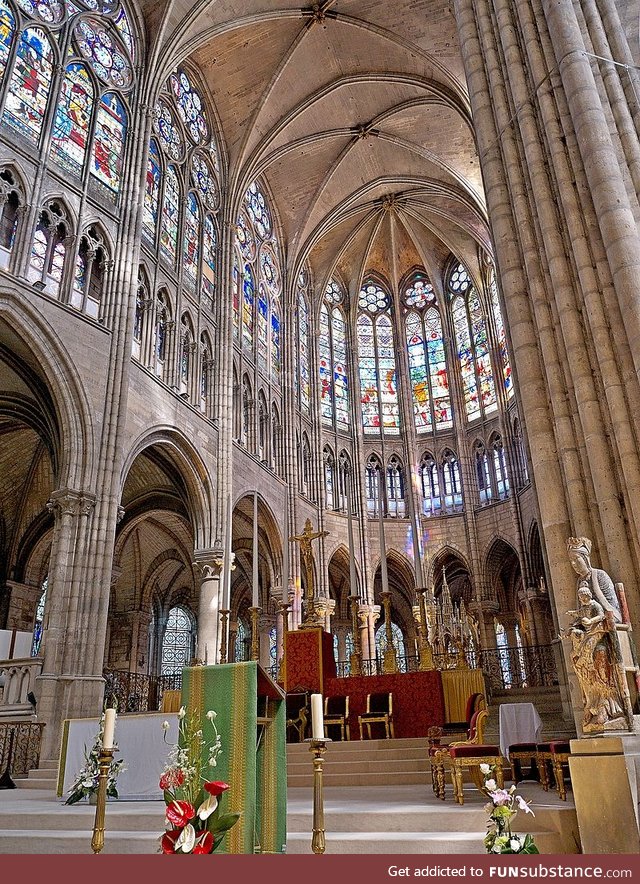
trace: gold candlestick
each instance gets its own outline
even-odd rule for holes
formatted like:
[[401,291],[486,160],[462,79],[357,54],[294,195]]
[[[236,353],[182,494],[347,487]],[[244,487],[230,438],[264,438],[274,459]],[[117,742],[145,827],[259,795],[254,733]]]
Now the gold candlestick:
[[107,783],[110,767],[113,759],[114,749],[109,749],[101,748],[99,758],[99,774],[97,795],[97,799],[91,847],[94,854],[100,853],[104,846],[105,836],[105,817],[107,790]]
[[323,789],[323,774],[324,754],[326,750],[326,745],[331,739],[312,739],[304,741],[310,743],[310,751],[313,756],[313,831],[311,845],[313,854],[324,854],[326,845],[325,839]]
[[251,617],[251,628],[252,632],[251,647],[251,660],[258,661],[260,656],[260,641],[258,620],[262,609],[259,607],[251,607],[249,610]]
[[220,610],[221,624],[221,632],[220,655],[220,663],[222,664],[227,662],[227,629],[228,619],[230,614],[230,610]]
[[359,600],[357,595],[350,595],[349,600],[351,608],[353,646],[353,652],[350,656],[350,676],[356,676],[362,675],[362,644],[361,640],[358,616],[358,604]]
[[391,617],[391,599],[392,593],[388,590],[381,592],[381,597],[383,604],[385,615],[386,647],[384,652],[383,665],[383,674],[395,674],[399,672],[396,648],[393,643],[393,637]]

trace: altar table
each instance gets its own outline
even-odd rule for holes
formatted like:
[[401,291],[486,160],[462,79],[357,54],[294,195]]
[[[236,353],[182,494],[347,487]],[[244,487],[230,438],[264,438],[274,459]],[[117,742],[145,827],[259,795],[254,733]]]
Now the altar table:
[[543,723],[535,707],[531,702],[526,703],[504,703],[500,705],[499,718],[500,747],[503,755],[508,758],[508,749],[510,745],[525,743],[539,743]]
[[[117,788],[120,799],[141,800],[163,800],[163,795],[158,785],[159,779],[166,762],[170,748],[177,742],[178,720],[176,713],[144,713],[140,714],[122,714],[117,717],[115,739],[118,749],[114,757],[124,759],[124,768],[117,778]],[[99,728],[99,718],[65,720],[58,773],[57,795],[66,799],[70,788],[84,763],[84,753],[90,751]],[[168,721],[170,726],[166,734],[162,727],[163,721]]]

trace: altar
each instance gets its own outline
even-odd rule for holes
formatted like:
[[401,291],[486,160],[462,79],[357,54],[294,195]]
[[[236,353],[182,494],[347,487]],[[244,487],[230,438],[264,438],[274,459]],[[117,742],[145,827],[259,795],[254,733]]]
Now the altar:
[[[124,759],[124,767],[118,776],[117,787],[120,800],[154,800],[163,801],[163,795],[158,784],[171,746],[177,742],[178,732],[178,718],[176,713],[144,713],[140,714],[124,714],[117,716],[116,743],[118,747],[114,757]],[[57,783],[57,796],[65,799],[78,773],[84,767],[85,755],[91,748],[99,728],[99,718],[69,719],[64,722]],[[166,732],[162,726],[165,720],[170,724]]]

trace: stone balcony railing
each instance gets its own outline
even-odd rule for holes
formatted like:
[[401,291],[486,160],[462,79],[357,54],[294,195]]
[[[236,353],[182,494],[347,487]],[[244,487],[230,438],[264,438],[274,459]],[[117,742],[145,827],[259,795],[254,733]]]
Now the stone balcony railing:
[[30,657],[0,661],[0,719],[6,719],[31,718],[35,711],[33,704],[28,700],[28,693],[34,693],[36,677],[41,673],[43,660],[39,657]]

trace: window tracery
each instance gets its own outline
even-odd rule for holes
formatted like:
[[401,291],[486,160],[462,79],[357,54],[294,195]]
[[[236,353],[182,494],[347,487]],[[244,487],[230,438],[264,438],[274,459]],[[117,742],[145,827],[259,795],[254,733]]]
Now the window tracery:
[[357,331],[363,429],[365,434],[380,433],[399,435],[400,429],[399,407],[397,389],[395,352],[390,311],[391,298],[388,292],[372,279],[366,279],[359,296],[358,307]]
[[338,280],[332,279],[327,286],[320,312],[319,335],[319,361],[321,418],[323,423],[340,431],[347,431],[350,426],[350,412],[348,378],[346,363],[347,359],[346,326],[343,310],[344,292]]

